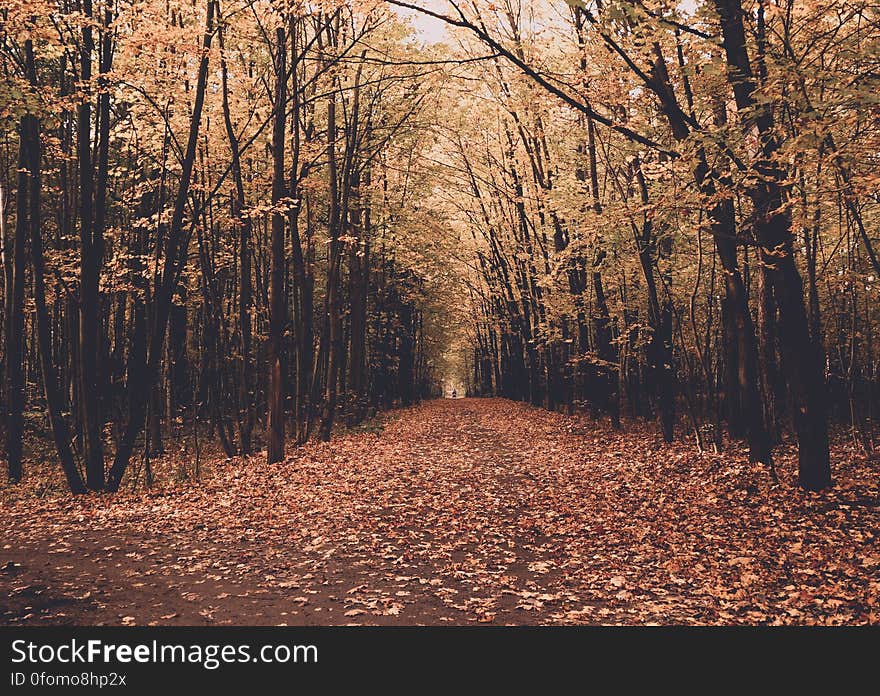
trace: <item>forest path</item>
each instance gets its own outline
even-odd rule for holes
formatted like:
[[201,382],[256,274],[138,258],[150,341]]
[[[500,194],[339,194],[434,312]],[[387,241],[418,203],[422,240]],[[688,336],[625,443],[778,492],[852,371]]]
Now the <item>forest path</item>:
[[24,504],[4,502],[0,514],[4,535],[0,557],[0,621],[9,624],[442,624],[806,622],[875,622],[878,586],[870,571],[877,566],[876,485],[860,481],[825,496],[799,493],[783,460],[783,484],[771,487],[765,472],[736,457],[700,457],[687,442],[672,447],[659,441],[653,429],[630,424],[623,435],[583,418],[573,418],[501,399],[435,400],[382,416],[381,425],[290,451],[287,461],[267,467],[261,457],[220,463],[209,480],[150,491],[79,499],[57,497]]

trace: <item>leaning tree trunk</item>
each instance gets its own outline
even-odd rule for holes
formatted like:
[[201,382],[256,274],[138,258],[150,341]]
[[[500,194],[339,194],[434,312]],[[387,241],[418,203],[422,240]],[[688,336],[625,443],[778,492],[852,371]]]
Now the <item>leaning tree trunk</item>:
[[[764,406],[757,378],[758,351],[754,328],[738,263],[736,244],[736,220],[732,200],[725,198],[712,206],[708,212],[715,247],[725,273],[725,300],[723,304],[724,326],[730,338],[726,348],[728,425],[732,436],[739,436],[741,429],[741,418],[745,418],[745,427],[752,460],[771,463],[771,443],[761,416]],[[675,140],[684,141],[691,135],[688,117],[677,102],[660,44],[654,43],[654,57],[649,84],[661,103],[661,110],[667,118]],[[694,178],[702,194],[709,199],[717,198],[718,173],[709,168],[705,151],[701,147],[697,153],[697,164],[693,172]],[[716,104],[715,122],[719,127],[726,123],[725,106]],[[689,94],[689,106],[693,106]]]
[[[165,258],[156,294],[154,318],[146,363],[141,367],[142,373],[130,374],[131,383],[138,386],[140,397],[147,392],[158,378],[165,335],[174,291],[186,262],[186,252],[189,240],[183,229],[183,220],[191,183],[208,75],[209,54],[214,31],[215,1],[208,0],[206,26],[202,41],[203,50],[198,73],[192,113],[190,118],[188,140],[182,163],[181,176],[176,195],[171,219],[165,239]],[[130,394],[130,417],[107,478],[107,488],[112,491],[118,490],[132,454],[136,438],[143,429],[147,400]]]
[[[61,406],[62,402],[55,371],[52,364],[51,341],[51,321],[46,303],[45,288],[45,265],[41,232],[41,159],[40,124],[36,116],[29,114],[22,118],[21,129],[21,146],[25,153],[24,160],[29,181],[27,189],[29,213],[28,217],[33,273],[33,291],[38,349],[48,415],[57,453],[70,490],[74,494],[85,493],[87,489],[78,471],[71,446],[71,437],[67,423],[63,416]],[[26,68],[31,85],[37,85],[32,41],[28,39],[25,43]],[[25,212],[23,208],[19,212],[23,217]]]
[[741,0],[714,0],[719,15],[729,81],[739,111],[752,119],[760,137],[761,153],[754,167],[758,175],[747,191],[754,207],[755,236],[760,244],[765,277],[772,289],[779,315],[778,334],[784,370],[794,406],[794,420],[799,446],[799,483],[805,488],[816,491],[829,486],[831,482],[822,351],[811,335],[803,295],[803,284],[794,259],[790,211],[786,208],[783,183],[787,174],[775,160],[779,144],[774,131],[773,114],[766,104],[757,104],[754,94],[756,87],[747,51]]

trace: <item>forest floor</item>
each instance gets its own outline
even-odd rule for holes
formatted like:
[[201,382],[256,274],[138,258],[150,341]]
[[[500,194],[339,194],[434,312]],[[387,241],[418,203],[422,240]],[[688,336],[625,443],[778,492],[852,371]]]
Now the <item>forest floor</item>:
[[75,624],[617,624],[851,624],[880,623],[880,464],[841,440],[832,451],[836,487],[819,495],[798,490],[792,447],[781,449],[777,464],[782,482],[774,485],[764,467],[749,464],[742,451],[699,455],[690,440],[666,446],[652,424],[627,423],[622,433],[584,417],[571,417],[500,399],[435,400],[386,414],[369,427],[293,450],[283,463],[267,466],[260,456],[218,462],[198,481],[161,477],[153,488],[75,499],[33,482],[0,489],[0,623],[16,625]]

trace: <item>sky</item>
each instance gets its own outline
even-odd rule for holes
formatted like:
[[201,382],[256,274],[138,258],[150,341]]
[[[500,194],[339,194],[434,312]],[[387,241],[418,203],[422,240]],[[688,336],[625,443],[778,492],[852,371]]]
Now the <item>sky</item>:
[[[398,7],[392,7],[399,16],[409,19],[425,43],[429,44],[441,42],[448,38],[447,25],[442,21],[416,11]],[[449,5],[442,0],[407,0],[412,3],[443,14],[448,13]],[[698,0],[679,0],[678,9],[688,14],[694,12]]]
[[[428,44],[444,41],[447,37],[445,23],[439,20],[416,11],[398,7],[393,7],[394,11],[401,17],[409,19],[418,32],[423,41]],[[446,8],[444,3],[439,0],[409,0],[411,2],[432,10],[445,13]]]

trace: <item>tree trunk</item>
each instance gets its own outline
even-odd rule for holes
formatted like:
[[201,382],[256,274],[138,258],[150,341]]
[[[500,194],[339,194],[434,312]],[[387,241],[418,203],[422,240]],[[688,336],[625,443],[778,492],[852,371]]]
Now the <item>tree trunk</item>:
[[714,0],[719,14],[729,79],[739,112],[753,119],[760,137],[761,156],[755,167],[758,176],[747,192],[754,206],[755,235],[760,244],[766,279],[773,292],[779,312],[779,339],[787,381],[794,406],[794,419],[799,445],[799,483],[807,490],[820,490],[831,484],[822,351],[811,336],[803,295],[803,284],[794,259],[790,212],[786,206],[782,182],[787,178],[773,157],[778,149],[772,113],[767,104],[756,105],[754,96],[755,84],[747,50],[741,0]]
[[[29,181],[28,192],[30,242],[33,271],[33,292],[35,307],[37,340],[47,411],[57,454],[71,492],[75,494],[85,493],[87,489],[78,471],[71,446],[71,435],[61,409],[61,399],[56,374],[52,364],[51,339],[51,322],[45,299],[45,266],[41,230],[41,159],[40,124],[35,116],[28,114],[22,118],[21,130],[22,148],[25,152],[24,160]],[[26,68],[31,85],[37,85],[32,41],[25,41]],[[24,216],[24,209],[20,209],[18,213]],[[2,217],[2,203],[0,203],[0,217]]]
[[276,30],[276,43],[275,72],[276,82],[273,139],[272,145],[273,167],[272,201],[275,208],[272,215],[270,254],[269,317],[269,332],[267,348],[268,376],[267,460],[269,464],[283,460],[285,435],[283,350],[282,343],[286,320],[285,266],[284,239],[286,217],[279,209],[286,194],[284,161],[286,106],[286,83],[287,79],[286,58],[287,48],[284,28],[279,26]]
[[[86,96],[78,106],[77,143],[80,189],[80,259],[78,372],[79,376],[79,411],[82,430],[87,485],[90,490],[99,491],[104,489],[104,473],[102,431],[100,417],[98,361],[100,322],[100,301],[99,286],[102,257],[102,230],[97,228],[95,217],[95,172],[92,161],[92,126],[90,97]],[[88,91],[92,74],[92,55],[94,47],[91,0],[83,0],[83,11],[89,23],[83,26],[80,62],[80,79]]]
[[325,303],[327,336],[325,342],[327,365],[325,374],[324,397],[319,432],[319,437],[323,440],[329,440],[336,408],[338,367],[342,343],[338,290],[340,266],[340,250],[339,233],[340,217],[345,214],[340,208],[336,153],[336,97],[333,93],[328,104],[328,170],[330,194],[329,211],[329,226],[330,240],[328,250],[327,292]]
[[183,219],[191,182],[208,74],[209,51],[214,31],[215,1],[208,0],[206,26],[202,41],[203,52],[199,67],[192,114],[190,120],[188,140],[182,163],[182,171],[169,227],[165,240],[165,259],[155,298],[155,317],[152,334],[149,338],[149,353],[141,375],[130,381],[142,388],[137,397],[130,401],[131,408],[130,417],[108,476],[107,485],[110,491],[117,491],[129,463],[136,438],[143,429],[147,401],[143,396],[158,377],[158,370],[174,291],[186,261],[186,252],[190,237],[183,232]]
[[[645,214],[640,235],[636,238],[640,263],[646,283],[648,295],[648,316],[651,329],[651,336],[646,350],[651,379],[657,400],[663,437],[666,442],[672,442],[674,437],[675,407],[675,375],[672,352],[672,313],[671,302],[668,298],[661,302],[654,272],[654,255],[656,243],[652,221]],[[647,184],[639,167],[636,172],[642,203],[645,207],[648,203]]]
[[[349,254],[350,339],[350,389],[352,400],[348,421],[350,426],[359,424],[364,419],[366,402],[366,345],[367,299],[369,272],[369,240],[370,214],[369,205],[364,205],[359,192],[356,204],[356,221],[359,231],[357,242],[351,244]],[[365,184],[369,187],[369,169],[365,176]]]
[[240,453],[244,455],[249,454],[252,448],[252,433],[254,425],[254,411],[251,393],[252,383],[251,353],[252,335],[251,314],[252,298],[251,259],[249,244],[252,229],[250,216],[244,214],[245,198],[239,143],[232,121],[229,101],[228,70],[226,61],[222,23],[218,29],[218,38],[221,50],[221,65],[222,99],[224,123],[231,154],[232,173],[235,186],[235,194],[232,199],[233,215],[238,235],[239,292],[238,305],[241,356],[239,369],[238,414]]
[[30,185],[28,169],[29,163],[29,132],[32,128],[32,116],[25,115],[21,118],[16,201],[16,222],[11,249],[12,285],[5,288],[9,310],[6,326],[6,452],[9,482],[18,483],[22,476],[22,460],[23,414],[25,403],[25,378],[23,366],[25,271],[26,273],[25,242],[28,230],[28,192]]
[[593,322],[597,353],[601,361],[601,373],[603,377],[603,405],[610,416],[613,429],[619,429],[620,425],[618,356],[616,348],[612,342],[612,332],[611,319],[600,271],[598,267],[603,257],[598,255],[592,272],[596,312]]

